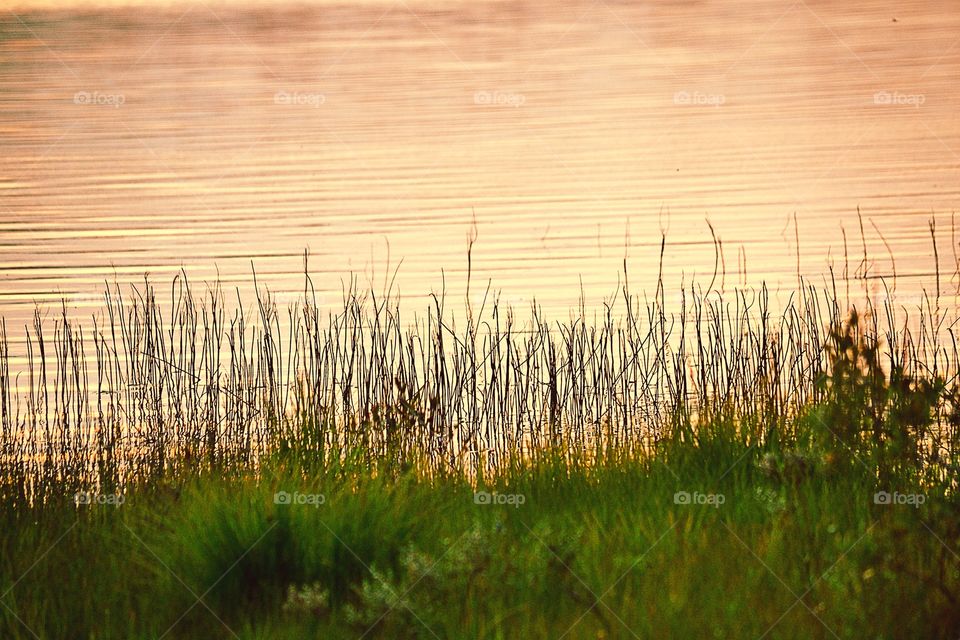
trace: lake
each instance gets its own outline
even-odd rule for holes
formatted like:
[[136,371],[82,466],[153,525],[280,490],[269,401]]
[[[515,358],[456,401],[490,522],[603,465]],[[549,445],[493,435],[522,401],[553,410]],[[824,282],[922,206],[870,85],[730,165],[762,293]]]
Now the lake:
[[[626,259],[633,289],[651,289],[658,278],[661,235],[668,237],[662,271],[670,287],[695,278],[707,285],[720,262],[719,288],[766,280],[778,289],[796,287],[798,272],[818,280],[832,263],[837,277],[897,275],[898,293],[909,298],[934,283],[935,265],[929,220],[935,219],[944,290],[954,291],[957,246],[951,223],[960,196],[960,14],[954,2],[745,1],[577,2],[369,0],[302,4],[47,2],[26,0],[0,11],[0,307],[14,335],[35,307],[60,300],[83,312],[99,304],[103,282],[139,282],[146,273],[162,287],[182,267],[195,282],[217,278],[250,291],[252,260],[260,283],[287,297],[301,292],[304,250],[322,302],[338,303],[345,278],[382,288],[394,275],[405,300],[422,307],[431,291],[463,296],[469,260],[475,298],[489,280],[507,302],[522,305],[533,299],[561,314],[583,295],[593,304],[614,293]],[[723,245],[719,261],[710,225]]]

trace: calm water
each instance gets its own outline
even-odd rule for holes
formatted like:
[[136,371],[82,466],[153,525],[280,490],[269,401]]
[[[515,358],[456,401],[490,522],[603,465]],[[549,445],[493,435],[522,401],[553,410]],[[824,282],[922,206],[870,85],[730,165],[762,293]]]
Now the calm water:
[[289,294],[301,288],[302,252],[308,248],[316,285],[332,303],[349,273],[378,284],[399,264],[398,285],[405,296],[421,305],[430,291],[463,292],[470,233],[474,233],[473,282],[491,280],[515,304],[535,296],[548,307],[565,309],[583,292],[594,302],[613,291],[625,256],[636,288],[655,282],[661,232],[669,237],[664,272],[672,283],[695,275],[709,280],[715,261],[708,219],[722,238],[727,285],[762,279],[792,287],[799,269],[821,275],[831,258],[843,275],[843,229],[849,237],[851,274],[863,255],[857,209],[861,208],[873,275],[892,273],[892,253],[903,293],[930,283],[934,266],[928,220],[937,217],[941,261],[952,274],[956,244],[950,234],[951,216],[960,201],[960,9],[955,0],[939,2],[716,1],[584,2],[346,0],[298,6],[188,3],[131,7],[22,3],[0,13],[0,310],[15,327],[39,301],[67,296],[72,307],[90,306],[104,281],[166,280],[183,266],[195,281],[214,277],[248,286],[252,259],[261,281]]

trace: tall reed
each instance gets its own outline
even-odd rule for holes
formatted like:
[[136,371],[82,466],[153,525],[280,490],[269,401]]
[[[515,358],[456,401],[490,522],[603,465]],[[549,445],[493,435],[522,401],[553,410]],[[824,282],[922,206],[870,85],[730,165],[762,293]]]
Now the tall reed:
[[[118,285],[104,290],[103,309],[86,325],[73,319],[64,304],[51,322],[37,313],[23,337],[26,367],[22,375],[10,371],[11,345],[6,324],[0,322],[0,503],[14,509],[65,499],[80,490],[120,491],[127,483],[157,479],[181,467],[208,472],[255,465],[267,455],[335,456],[358,450],[371,459],[403,461],[415,456],[437,468],[484,472],[545,451],[562,450],[572,457],[644,452],[665,437],[696,438],[696,424],[708,418],[736,421],[747,438],[759,444],[800,409],[819,400],[817,380],[828,368],[826,343],[848,314],[834,281],[818,287],[804,280],[785,304],[773,306],[767,286],[720,291],[691,284],[681,289],[678,305],[668,304],[661,277],[652,299],[637,297],[625,283],[601,313],[589,316],[582,302],[566,321],[550,320],[535,303],[525,310],[513,309],[488,290],[483,306],[457,318],[441,296],[411,322],[403,316],[397,294],[360,289],[352,279],[336,312],[320,308],[310,275],[305,274],[303,296],[285,308],[259,286],[252,315],[228,303],[219,282],[204,286],[202,294],[182,275],[174,279],[164,297],[149,280],[125,293]],[[960,360],[955,334],[938,292],[910,311],[888,296],[880,303],[862,300],[859,326],[865,338],[880,346],[887,370],[901,370],[918,379],[938,378],[955,389]],[[956,433],[934,433],[938,455],[955,456]]]

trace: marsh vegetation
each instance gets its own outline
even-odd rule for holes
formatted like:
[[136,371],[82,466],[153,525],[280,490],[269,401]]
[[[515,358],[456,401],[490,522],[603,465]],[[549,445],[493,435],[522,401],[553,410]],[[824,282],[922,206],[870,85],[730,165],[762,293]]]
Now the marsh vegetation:
[[651,297],[637,297],[626,284],[600,315],[588,318],[584,305],[566,321],[547,320],[537,308],[509,309],[488,289],[482,305],[451,313],[440,295],[423,315],[407,320],[395,295],[346,287],[341,311],[325,314],[312,301],[308,275],[302,298],[284,310],[262,291],[251,315],[230,308],[216,284],[197,294],[183,276],[172,283],[164,304],[154,286],[105,292],[104,311],[86,324],[63,311],[52,321],[39,313],[24,342],[26,370],[12,375],[9,336],[0,341],[0,414],[2,421],[3,596],[0,622],[5,638],[290,637],[950,637],[960,623],[960,520],[956,515],[957,427],[960,422],[955,307],[939,288],[912,311],[891,297],[843,305],[837,287],[805,283],[783,304],[773,304],[769,291],[685,287],[671,310],[661,281]]

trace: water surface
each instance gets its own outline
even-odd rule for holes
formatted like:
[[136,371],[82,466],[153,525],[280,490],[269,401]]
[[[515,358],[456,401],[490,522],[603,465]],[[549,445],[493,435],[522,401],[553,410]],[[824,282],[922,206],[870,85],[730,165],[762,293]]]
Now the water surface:
[[662,234],[668,237],[663,273],[671,284],[694,276],[709,280],[716,260],[709,220],[723,244],[724,287],[766,279],[777,286],[794,287],[798,271],[818,277],[832,260],[838,275],[861,275],[864,237],[870,254],[869,275],[893,275],[903,296],[933,282],[934,265],[929,220],[936,217],[945,284],[953,272],[956,243],[949,230],[960,192],[960,10],[954,2],[698,1],[637,2],[409,1],[316,2],[308,5],[199,3],[46,3],[27,0],[0,11],[0,309],[15,328],[37,303],[67,296],[71,307],[90,308],[103,281],[165,280],[184,266],[195,281],[215,278],[249,287],[252,259],[262,282],[291,297],[301,290],[304,248],[320,294],[333,303],[350,272],[379,286],[398,265],[397,287],[418,305],[445,283],[451,296],[464,293],[471,236],[473,282],[492,282],[519,305],[535,297],[547,307],[563,312],[583,293],[594,303],[613,292],[625,258],[637,289],[654,284]]

